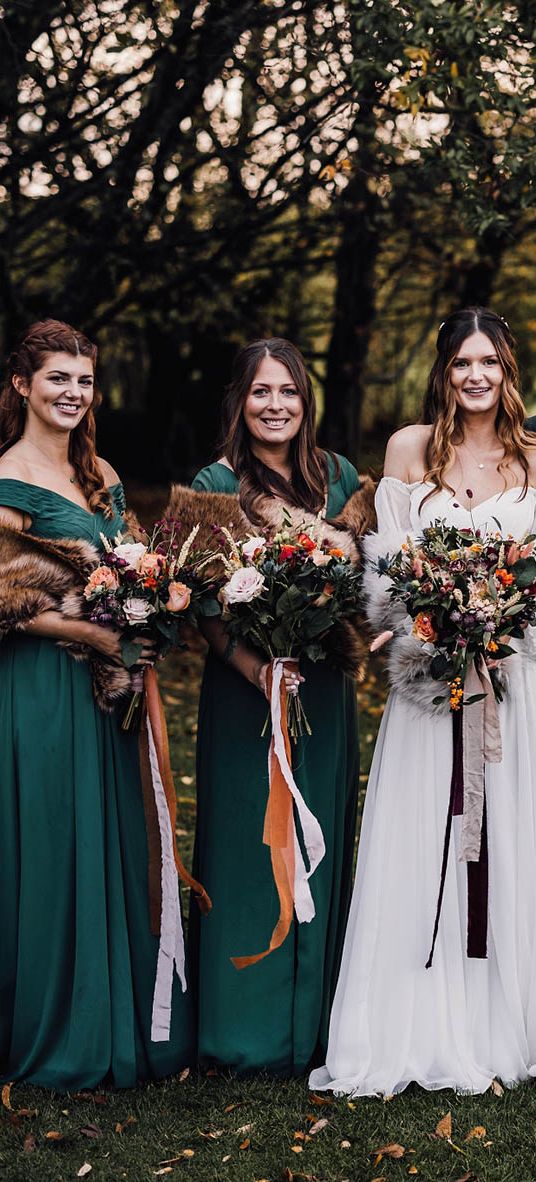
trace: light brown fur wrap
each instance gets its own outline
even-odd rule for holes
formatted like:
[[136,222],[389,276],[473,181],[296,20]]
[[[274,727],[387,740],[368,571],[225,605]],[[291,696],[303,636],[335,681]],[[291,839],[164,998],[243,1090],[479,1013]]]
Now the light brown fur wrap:
[[[45,611],[56,611],[71,619],[82,617],[82,592],[90,572],[99,564],[100,554],[94,546],[82,540],[37,538],[0,522],[0,639],[11,632],[22,631],[29,622]],[[130,690],[130,675],[126,669],[112,664],[89,646],[61,640],[61,644],[74,659],[89,661],[95,698],[101,710],[112,711],[117,700]]]

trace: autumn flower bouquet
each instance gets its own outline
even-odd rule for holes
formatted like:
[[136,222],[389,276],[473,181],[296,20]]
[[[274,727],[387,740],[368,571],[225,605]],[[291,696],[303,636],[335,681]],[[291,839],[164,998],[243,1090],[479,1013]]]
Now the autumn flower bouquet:
[[[356,615],[360,589],[360,573],[344,550],[323,539],[323,521],[319,519],[305,531],[293,525],[289,516],[284,515],[282,528],[276,534],[251,536],[243,541],[235,541],[227,530],[221,530],[224,540],[223,558],[226,576],[219,595],[223,608],[223,619],[229,638],[230,649],[240,639],[246,640],[272,661],[277,658],[298,660],[303,655],[316,662],[326,657],[326,637],[336,623]],[[294,740],[310,728],[298,695],[289,697],[287,704],[289,732]]]
[[[526,626],[536,624],[536,572],[535,539],[532,534],[520,541],[472,528],[459,530],[438,520],[416,539],[408,538],[396,555],[379,558],[377,570],[391,581],[389,596],[404,605],[412,622],[411,633],[430,655],[430,675],[436,680],[446,683],[450,708],[454,711],[476,700],[480,695],[464,699],[464,688],[470,666],[484,664],[489,671],[496,699],[501,699],[500,685],[494,674],[498,664],[515,651],[508,642],[512,638],[522,639]],[[439,704],[446,699],[439,695],[433,702]]]
[[[134,671],[133,685],[137,683],[136,668],[141,652],[140,636],[153,640],[158,657],[164,656],[173,648],[184,647],[181,636],[185,622],[220,613],[216,584],[202,572],[214,559],[214,553],[196,551],[194,544],[199,526],[182,542],[180,522],[167,518],[156,523],[150,535],[141,535],[145,540],[140,540],[127,533],[118,535],[113,542],[101,534],[104,552],[99,566],[91,572],[83,592],[87,616],[91,621],[104,627],[115,627],[121,630],[121,653],[126,667]],[[123,729],[131,729],[137,717],[142,696],[141,688],[136,688],[123,722]]]

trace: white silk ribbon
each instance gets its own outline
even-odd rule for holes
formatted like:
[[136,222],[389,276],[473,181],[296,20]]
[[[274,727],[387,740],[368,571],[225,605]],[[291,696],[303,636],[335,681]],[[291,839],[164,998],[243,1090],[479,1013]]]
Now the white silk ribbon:
[[469,664],[464,686],[464,696],[470,697],[474,694],[484,694],[483,698],[463,707],[463,816],[460,836],[459,861],[478,862],[480,856],[485,788],[485,762],[498,763],[502,761],[502,748],[500,724],[496,698],[487,666],[483,660],[477,664],[473,661]]
[[174,969],[180,979],[182,991],[187,989],[185,970],[185,950],[180,903],[179,883],[174,854],[174,840],[164,787],[162,782],[150,719],[148,714],[146,718],[148,737],[149,761],[161,843],[161,923],[156,975],[153,997],[151,1036],[153,1042],[169,1041],[171,1025],[171,1009]]
[[299,923],[311,921],[315,915],[315,906],[308,880],[313,874],[325,855],[325,842],[320,824],[305,802],[295,782],[286,751],[282,727],[280,690],[286,660],[292,658],[275,658],[272,663],[271,711],[272,733],[269,755],[269,764],[273,752],[279,763],[282,774],[293,798],[300,824],[303,840],[310,868],[306,869],[295,824],[293,830],[295,871],[294,876],[294,910]]

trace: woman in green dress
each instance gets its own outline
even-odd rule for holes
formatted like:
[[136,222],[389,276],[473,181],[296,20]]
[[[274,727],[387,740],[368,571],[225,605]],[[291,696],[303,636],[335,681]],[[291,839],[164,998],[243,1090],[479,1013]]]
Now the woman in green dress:
[[[147,845],[136,737],[123,733],[116,717],[96,707],[87,662],[75,662],[57,642],[66,640],[89,644],[112,663],[121,661],[118,632],[47,611],[34,618],[24,632],[12,632],[0,643],[0,917],[0,1078],[22,1079],[61,1091],[95,1086],[105,1081],[122,1088],[172,1073],[192,1059],[192,1028],[189,993],[183,995],[175,982],[170,1041],[151,1043],[151,1012],[159,941],[150,931],[147,880]],[[101,533],[113,538],[123,526],[124,494],[114,469],[95,455],[93,409],[98,398],[94,385],[95,348],[83,335],[58,321],[46,321],[28,328],[11,359],[0,402],[0,519],[19,530],[47,539],[84,539],[99,547]],[[145,646],[143,660],[151,659],[151,649]]]
[[[312,731],[293,748],[294,776],[305,801],[322,826],[327,853],[310,881],[316,913],[312,923],[292,925],[285,943],[257,963],[237,971],[230,957],[254,955],[267,947],[280,909],[267,846],[263,844],[263,827],[268,791],[268,737],[260,738],[267,714],[265,657],[239,643],[227,661],[225,635],[220,621],[210,621],[205,628],[210,645],[201,692],[198,733],[198,817],[194,868],[213,900],[212,912],[200,919],[192,913],[192,965],[197,964],[199,1061],[227,1065],[242,1073],[264,1068],[281,1075],[301,1074],[326,1045],[330,1006],[335,986],[350,893],[358,782],[358,744],[355,683],[325,663],[301,662],[299,690]],[[192,485],[198,490],[239,494],[241,506],[249,520],[262,526],[262,499],[267,497],[334,518],[360,483],[351,463],[316,448],[314,394],[300,352],[286,340],[273,339],[251,343],[239,353],[225,403],[222,459],[199,472]],[[298,688],[289,672],[285,677],[291,693]]]

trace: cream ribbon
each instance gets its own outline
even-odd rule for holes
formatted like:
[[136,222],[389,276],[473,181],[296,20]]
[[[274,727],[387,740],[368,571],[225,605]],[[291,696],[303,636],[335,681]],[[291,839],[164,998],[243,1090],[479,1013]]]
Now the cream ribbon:
[[185,951],[181,912],[178,875],[175,861],[174,838],[166,796],[160,772],[151,722],[147,713],[149,760],[161,842],[161,910],[160,939],[153,999],[151,1034],[151,1040],[155,1042],[169,1041],[171,1025],[171,1009],[174,969],[180,979],[182,991],[187,989],[185,970]]
[[282,774],[295,803],[303,837],[303,841],[309,862],[309,870],[306,869],[295,824],[293,835],[295,864],[294,881],[294,908],[298,922],[309,922],[315,917],[315,906],[308,881],[315,871],[325,855],[325,844],[321,826],[305,802],[295,782],[290,764],[287,757],[281,722],[281,701],[280,688],[286,661],[292,658],[275,658],[273,662],[273,672],[270,704],[271,708],[272,736],[269,752],[273,750],[280,766]]
[[463,708],[463,783],[464,799],[459,854],[459,861],[478,862],[480,856],[485,788],[485,763],[500,763],[502,759],[502,747],[499,716],[496,699],[487,665],[481,657],[471,662],[468,667],[464,687],[464,697],[470,697],[474,694],[485,694],[481,700]]

